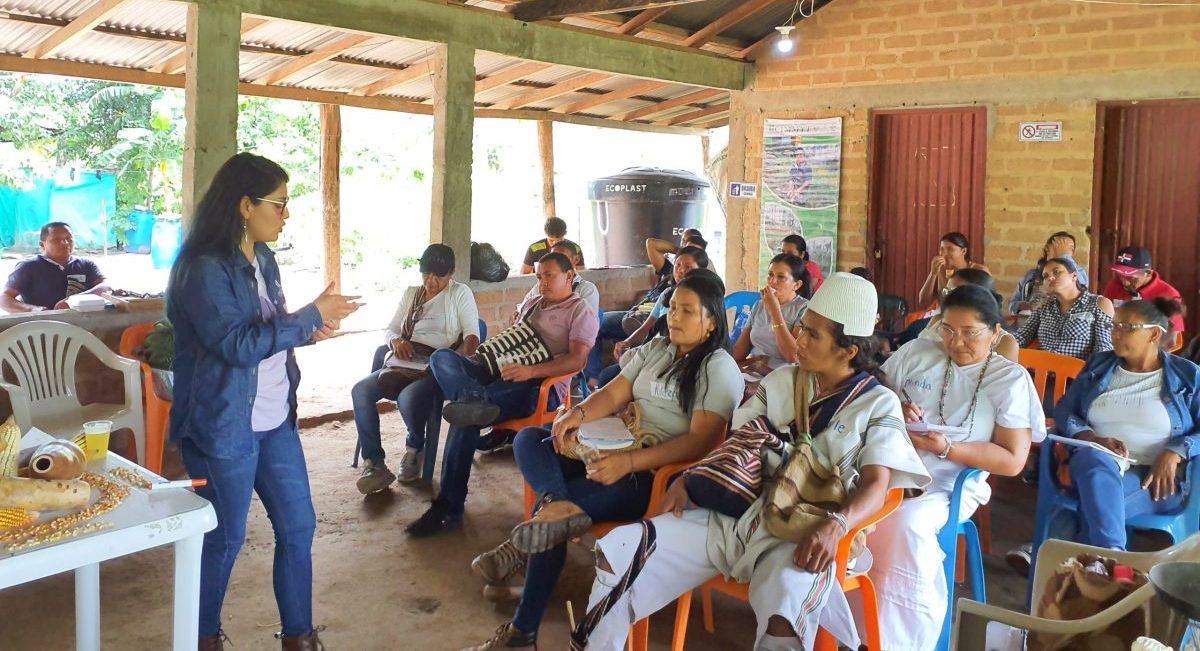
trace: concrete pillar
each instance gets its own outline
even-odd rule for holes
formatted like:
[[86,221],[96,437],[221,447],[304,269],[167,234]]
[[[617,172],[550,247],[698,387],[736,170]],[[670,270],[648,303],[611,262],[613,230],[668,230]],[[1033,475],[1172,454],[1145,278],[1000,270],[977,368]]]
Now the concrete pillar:
[[[755,289],[758,283],[757,261],[758,257],[758,224],[746,224],[747,215],[755,215],[757,211],[748,210],[753,200],[726,197],[727,232],[725,281],[727,292]],[[746,167],[746,151],[751,110],[746,102],[746,91],[733,91],[731,95],[728,150],[725,162],[727,182],[748,181],[753,174]],[[721,193],[729,192],[726,187],[717,189]]]
[[340,153],[342,133],[340,105],[320,104],[320,123],[322,144],[320,165],[323,212],[323,238],[324,280],[326,285],[333,282],[335,291],[341,291],[340,279],[341,261],[340,180]]
[[187,3],[187,56],[185,75],[185,116],[186,120],[182,202],[185,228],[189,225],[196,205],[221,165],[237,151],[237,136],[240,27],[240,10],[236,5]]
[[539,155],[542,175],[542,193],[544,218],[548,220],[553,217],[557,217],[554,178],[553,122],[546,120],[537,122]]
[[475,82],[474,49],[468,45],[453,42],[436,45],[434,61],[434,136],[432,204],[430,232],[430,242],[447,244],[454,250],[456,257],[455,279],[462,281],[469,279],[470,265],[474,99]]

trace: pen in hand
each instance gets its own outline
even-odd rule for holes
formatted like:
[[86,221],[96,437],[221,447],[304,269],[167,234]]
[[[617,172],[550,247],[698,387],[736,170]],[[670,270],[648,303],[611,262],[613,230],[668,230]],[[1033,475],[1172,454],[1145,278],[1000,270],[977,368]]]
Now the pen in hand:
[[[910,403],[916,405],[915,401],[914,401],[904,388],[901,388],[901,394],[905,401]],[[920,422],[924,423],[925,422],[923,414],[918,417]]]

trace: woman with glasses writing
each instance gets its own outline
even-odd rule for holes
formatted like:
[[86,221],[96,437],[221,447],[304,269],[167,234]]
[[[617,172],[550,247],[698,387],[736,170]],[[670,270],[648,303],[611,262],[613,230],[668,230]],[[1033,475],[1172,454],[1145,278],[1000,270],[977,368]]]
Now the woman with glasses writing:
[[1043,267],[1042,275],[1044,297],[1041,303],[1015,335],[1022,348],[1037,339],[1040,349],[1086,360],[1094,353],[1112,350],[1111,327],[1114,310],[1110,299],[1089,292],[1079,279],[1079,271],[1073,259],[1061,257],[1048,260]]
[[1133,466],[1125,471],[1113,455],[1091,448],[1072,448],[1069,463],[1071,481],[1079,497],[1079,540],[1093,546],[1123,550],[1126,546],[1125,519],[1141,514],[1177,512],[1183,502],[1184,464],[1200,454],[1200,368],[1188,360],[1166,352],[1163,346],[1173,338],[1171,318],[1182,311],[1180,304],[1167,298],[1127,302],[1117,309],[1112,328],[1113,350],[1093,355],[1054,411],[1056,428],[1062,435],[1097,443],[1119,456],[1133,459]]
[[207,485],[195,491],[214,505],[218,526],[204,536],[201,565],[198,648],[202,651],[221,651],[225,637],[221,629],[221,607],[234,562],[246,537],[246,520],[253,493],[257,493],[270,518],[275,534],[274,590],[283,629],[277,636],[285,651],[314,651],[323,648],[312,623],[312,542],[316,523],[303,451],[297,431],[296,392],[300,374],[292,348],[336,336],[333,325],[359,308],[354,298],[333,293],[331,284],[315,301],[293,312],[286,308],[276,259],[266,243],[277,240],[288,217],[288,175],[279,165],[263,157],[241,152],[222,165],[197,207],[190,230],[170,274],[166,311],[175,331],[174,396],[169,430],[191,478],[207,478]]
[[[995,291],[994,278],[986,271],[974,268],[957,270],[948,281],[946,287],[939,298],[944,299],[946,295],[961,286],[968,285],[973,285],[981,287],[991,293],[998,303],[1002,303],[1002,296]],[[1014,362],[1018,361],[1019,347],[1014,336],[1006,331],[1002,331],[994,351]],[[917,337],[937,343],[942,342],[942,319],[939,306],[939,314],[930,319],[926,328]]]
[[993,352],[1002,332],[1000,306],[990,291],[970,284],[951,291],[943,300],[939,343],[920,338],[900,348],[883,366],[884,373],[902,399],[902,409],[911,440],[933,480],[923,494],[906,499],[895,514],[883,520],[867,541],[875,561],[869,573],[877,588],[883,647],[890,651],[934,649],[941,632],[949,597],[941,563],[930,560],[943,558],[936,536],[951,516],[962,521],[990,498],[990,489],[982,475],[964,487],[961,513],[948,514],[950,496],[958,474],[968,467],[1013,477],[1023,469],[1031,442],[1045,437],[1044,419],[1031,379],[1023,367]]

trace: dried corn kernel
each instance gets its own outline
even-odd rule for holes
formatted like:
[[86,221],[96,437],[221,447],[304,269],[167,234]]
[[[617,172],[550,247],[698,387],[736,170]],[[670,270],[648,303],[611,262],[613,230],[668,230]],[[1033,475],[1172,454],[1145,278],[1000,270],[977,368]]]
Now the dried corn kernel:
[[36,521],[37,513],[22,509],[12,508],[0,508],[0,529],[5,529],[26,526]]

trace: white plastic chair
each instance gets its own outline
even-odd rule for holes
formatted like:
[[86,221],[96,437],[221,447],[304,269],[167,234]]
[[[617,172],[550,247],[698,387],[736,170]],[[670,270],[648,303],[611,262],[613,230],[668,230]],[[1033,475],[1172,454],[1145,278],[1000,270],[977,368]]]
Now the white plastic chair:
[[[1027,631],[1058,635],[1080,635],[1103,630],[1156,596],[1153,587],[1148,583],[1107,609],[1093,616],[1077,620],[1052,620],[1012,611],[966,599],[960,599],[957,604],[952,648],[962,651],[985,650],[987,624],[993,621]],[[1169,548],[1154,552],[1127,552],[1104,549],[1058,539],[1047,540],[1039,550],[1035,569],[1032,604],[1039,604],[1047,582],[1062,562],[1083,553],[1105,556],[1145,572],[1158,563],[1169,561],[1200,561],[1200,534],[1196,534]],[[1160,602],[1156,602],[1152,607],[1150,636],[1166,644],[1178,646],[1186,624],[1182,617]]]
[[[113,431],[124,428],[131,429],[135,440],[139,465],[144,465],[146,449],[145,421],[142,409],[141,373],[137,362],[117,355],[93,334],[73,325],[55,321],[32,321],[17,325],[0,333],[0,373],[6,365],[16,377],[16,385],[0,381],[0,387],[8,392],[17,424],[25,432],[33,425],[57,438],[73,438],[80,433],[82,423],[93,420],[111,420]],[[124,404],[103,403],[80,404],[76,390],[75,368],[80,349],[85,349],[95,355],[104,366],[121,372],[124,380]]]

